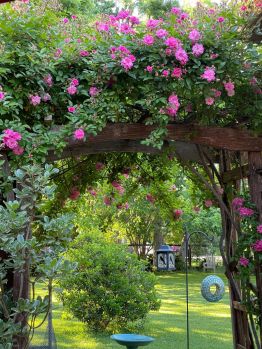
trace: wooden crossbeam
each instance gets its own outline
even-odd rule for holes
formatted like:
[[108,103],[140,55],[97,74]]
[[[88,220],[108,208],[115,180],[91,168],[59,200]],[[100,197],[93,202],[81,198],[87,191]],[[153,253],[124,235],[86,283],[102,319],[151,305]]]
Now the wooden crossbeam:
[[[262,136],[257,136],[251,133],[250,131],[233,128],[223,128],[194,125],[170,124],[167,127],[168,133],[165,139],[170,141],[174,140],[203,145],[219,149],[225,149],[233,151],[262,151]],[[115,124],[109,124],[95,137],[89,138],[87,144],[92,143],[96,143],[99,141],[139,140],[146,139],[155,128],[154,126],[149,126],[141,124],[133,124],[117,123]],[[72,138],[68,140],[68,147],[72,148],[81,144],[83,148],[85,144]]]

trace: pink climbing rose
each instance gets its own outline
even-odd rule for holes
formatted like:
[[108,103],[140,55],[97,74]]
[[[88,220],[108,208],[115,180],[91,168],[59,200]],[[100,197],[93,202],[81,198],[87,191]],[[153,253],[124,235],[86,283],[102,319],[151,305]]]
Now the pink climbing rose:
[[53,80],[51,75],[49,74],[46,76],[45,76],[43,80],[47,86],[52,87],[53,84]]
[[4,100],[5,96],[5,93],[2,91],[0,91],[0,101]]
[[199,31],[196,29],[192,29],[194,30],[190,31],[188,38],[189,36],[189,38],[192,42],[196,42],[200,40],[201,39],[201,35]]
[[173,37],[169,37],[167,40],[166,38],[165,45],[171,48],[177,49],[181,44],[179,39]]
[[244,257],[240,257],[239,262],[240,265],[244,267],[247,267],[249,264],[249,259],[248,259]]
[[254,214],[254,210],[253,210],[249,208],[244,207],[240,207],[238,211],[240,215],[240,216],[245,217],[249,217],[253,215]]
[[149,46],[153,45],[154,41],[154,37],[151,35],[145,35],[143,39],[143,43],[148,46]]
[[103,170],[105,167],[105,165],[101,162],[97,162],[95,166],[96,170],[99,171]]
[[38,95],[31,95],[30,97],[29,95],[30,103],[34,106],[39,105],[41,102],[41,97]]
[[218,17],[217,21],[220,23],[223,23],[225,20],[225,18],[221,16],[222,17]]
[[173,209],[173,213],[174,219],[178,220],[179,219],[180,219],[183,214],[183,210],[179,209],[175,209],[174,211]]
[[192,48],[192,52],[195,57],[197,57],[201,56],[204,52],[204,46],[201,44],[195,43],[197,44],[194,44]]
[[258,240],[253,244],[251,245],[252,249],[256,252],[262,252],[262,240]]
[[131,56],[127,56],[125,57],[121,60],[121,64],[122,66],[126,71],[131,69],[133,67],[133,63],[134,61]]
[[16,147],[12,150],[15,155],[22,155],[24,151],[24,148],[18,145],[17,147]]
[[183,73],[182,69],[178,67],[177,67],[175,68],[174,68],[172,73],[171,76],[177,78],[181,78]]
[[70,85],[67,89],[68,94],[73,95],[75,95],[77,92],[77,87],[74,85]]
[[207,80],[209,82],[215,81],[216,77],[215,76],[215,68],[213,67],[206,67],[204,72],[201,76],[201,78]]
[[21,134],[18,132],[14,131],[11,129],[8,129],[4,130],[4,135],[2,139],[3,142],[6,147],[13,150],[19,146],[18,143],[22,138]]
[[70,106],[66,109],[68,109],[68,112],[73,113],[77,110],[76,109],[74,106]]
[[76,188],[74,187],[73,189],[72,187],[69,197],[71,200],[76,200],[78,199],[80,195],[80,191]]
[[147,66],[146,69],[146,71],[150,72],[150,74],[153,70],[153,66]]
[[165,38],[168,34],[168,32],[164,29],[158,29],[156,32],[156,36],[159,38]]
[[206,199],[204,203],[207,208],[211,208],[209,207],[213,206],[213,201],[209,199],[207,199],[207,201]]
[[153,204],[155,201],[155,197],[154,199],[153,195],[149,194],[146,195],[146,200]]
[[84,139],[85,135],[85,133],[83,129],[81,128],[80,128],[74,131],[74,137],[76,140],[80,140]]
[[99,89],[97,87],[93,86],[91,88],[90,86],[89,93],[91,97],[93,97],[97,96],[99,93]]
[[234,210],[236,210],[243,206],[244,202],[244,199],[239,197],[237,197],[233,199],[232,202],[232,206]]
[[71,85],[78,86],[79,84],[79,80],[76,78],[72,78],[71,83]]
[[206,105],[210,105],[209,106],[214,104],[214,100],[215,102],[214,98],[210,97],[206,97],[205,100]]
[[81,50],[80,53],[81,58],[82,57],[86,57],[89,56],[89,52],[86,50]]
[[187,54],[185,50],[181,48],[178,48],[175,54],[176,59],[179,61],[181,65],[185,65],[188,61],[189,59]]
[[258,226],[257,227],[257,232],[261,234],[262,234],[262,224]]
[[173,95],[169,96],[168,101],[171,107],[171,109],[169,109],[169,113],[173,114],[173,116],[176,115],[177,112],[180,106],[179,100],[177,95],[175,94],[171,94]]
[[107,196],[105,196],[103,200],[105,205],[108,206],[110,206],[112,202],[112,198]]
[[230,96],[234,96],[235,93],[234,88],[235,88],[234,83],[233,84],[230,80],[229,82],[225,82],[223,83],[224,85],[225,90],[227,91],[227,95]]

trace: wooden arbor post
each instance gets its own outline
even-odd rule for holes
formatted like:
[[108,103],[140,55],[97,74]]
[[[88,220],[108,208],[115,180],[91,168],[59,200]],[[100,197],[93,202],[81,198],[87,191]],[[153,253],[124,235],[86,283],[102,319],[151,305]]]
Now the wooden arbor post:
[[[256,206],[259,216],[259,223],[262,224],[262,152],[248,152],[249,174],[249,184],[251,199]],[[259,309],[260,314],[262,314],[262,267],[257,253],[255,253],[255,264],[256,284]],[[262,320],[260,320],[260,342],[262,346]]]

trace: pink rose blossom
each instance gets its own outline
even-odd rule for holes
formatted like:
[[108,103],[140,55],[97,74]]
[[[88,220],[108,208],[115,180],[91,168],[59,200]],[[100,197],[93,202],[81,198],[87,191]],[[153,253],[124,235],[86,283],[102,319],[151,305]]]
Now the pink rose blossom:
[[196,206],[192,209],[197,213],[199,213],[201,209],[199,208],[201,207]]
[[153,70],[153,66],[147,66],[146,69],[146,71],[150,72],[151,74]]
[[204,203],[207,208],[211,208],[209,207],[213,206],[213,201],[209,199],[208,199],[204,201]]
[[131,69],[133,66],[133,61],[131,57],[129,56],[124,57],[121,61],[121,65],[126,71]]
[[150,194],[147,194],[146,196],[146,200],[153,204],[155,202],[155,198]]
[[68,112],[73,113],[77,110],[76,109],[74,106],[70,106],[66,109],[68,109]]
[[46,102],[50,101],[51,99],[51,97],[49,93],[45,93],[42,98],[43,101]]
[[193,55],[197,57],[201,56],[204,52],[204,46],[201,44],[196,43],[196,44],[193,45],[192,50]]
[[105,196],[103,200],[105,205],[108,206],[110,206],[112,202],[112,198],[107,196]]
[[93,196],[95,196],[93,197],[97,196],[97,192],[93,189],[89,189],[89,193]]
[[183,210],[179,209],[175,209],[174,211],[173,209],[173,215],[175,220],[179,220],[183,214]]
[[85,133],[83,129],[81,128],[80,128],[74,131],[74,137],[76,140],[80,140],[84,139],[85,135]]
[[130,14],[129,10],[122,10],[120,11],[119,11],[117,15],[117,19],[126,19]]
[[244,199],[239,197],[237,197],[233,199],[232,202],[232,206],[234,210],[238,210],[239,208],[243,206],[244,202]]
[[80,194],[79,190],[78,189],[74,187],[73,189],[72,187],[69,197],[71,200],[77,200],[79,198]]
[[71,19],[76,20],[77,18],[77,16],[75,15],[71,15]]
[[167,77],[168,77],[170,73],[169,70],[163,70],[162,72],[162,76]]
[[258,226],[257,227],[257,232],[261,234],[262,234],[262,224]]
[[132,24],[139,24],[140,22],[139,18],[135,16],[131,16],[130,15],[129,20]]
[[215,53],[212,53],[210,56],[211,59],[216,59],[219,55]]
[[70,85],[67,89],[68,94],[73,95],[77,93],[77,87],[73,85]]
[[244,207],[240,207],[238,211],[240,215],[240,216],[245,217],[249,217],[253,215],[254,214],[254,210],[253,210],[249,208]]
[[181,68],[177,67],[175,68],[174,68],[171,76],[173,77],[180,78],[182,77],[183,72]]
[[249,259],[248,259],[244,257],[240,257],[239,262],[240,265],[244,267],[247,267],[249,263]]
[[156,32],[156,36],[159,38],[165,38],[168,34],[168,32],[164,29],[158,29]]
[[181,48],[178,48],[175,54],[176,59],[179,61],[181,65],[185,65],[188,61],[189,59],[187,54],[185,50]]
[[223,23],[225,19],[224,17],[218,17],[217,21],[220,23]]
[[180,15],[182,11],[181,10],[181,9],[177,7],[173,7],[171,10],[171,13],[176,15]]
[[213,105],[215,100],[213,99],[215,98],[210,97],[206,97],[205,100],[206,105]]
[[72,78],[71,81],[71,85],[78,86],[79,84],[79,80],[76,78]]
[[195,29],[194,29],[189,33],[189,37],[188,35],[189,39],[193,42],[196,42],[200,40],[201,39],[201,35],[199,31]]
[[182,19],[182,21],[188,18],[189,18],[189,14],[184,12],[182,14],[181,12],[180,19],[181,21]]
[[99,171],[103,170],[105,167],[105,165],[101,162],[97,162],[95,166],[96,170]]
[[257,81],[256,77],[253,76],[250,80],[251,81],[249,81],[251,86],[256,86],[258,83],[258,79]]
[[213,67],[206,67],[204,72],[201,76],[201,78],[207,80],[209,82],[215,81],[216,77],[215,76],[215,68]]
[[55,57],[59,58],[62,54],[63,53],[62,49],[58,48],[55,53]]
[[221,96],[221,91],[220,91],[216,89],[211,89],[211,90],[213,93],[215,98],[217,98]]
[[159,25],[161,21],[159,20],[153,19],[149,19],[146,24],[146,27],[151,29],[155,28]]
[[230,80],[229,82],[225,82],[223,83],[224,85],[225,90],[227,91],[227,95],[230,96],[234,96],[235,93],[234,88],[235,88],[234,83],[233,84]]
[[97,96],[99,94],[100,90],[96,87],[92,86],[94,87],[90,87],[89,92],[90,96],[93,97]]
[[72,38],[66,38],[64,39],[65,43],[70,43],[71,39]]
[[240,9],[242,10],[240,11],[244,11],[243,12],[247,10],[247,6],[243,5],[243,7],[242,5]]
[[154,41],[154,37],[151,35],[145,35],[143,39],[143,43],[148,46],[149,46],[153,45]]
[[5,97],[5,93],[1,91],[0,92],[0,101],[2,101]]
[[80,56],[82,57],[86,57],[89,56],[89,52],[85,50],[81,50],[80,52]]
[[49,74],[46,76],[45,76],[43,80],[47,86],[52,87],[53,84],[53,80],[51,75]]
[[28,98],[30,99],[30,103],[34,106],[39,105],[41,102],[41,97],[37,95],[32,95]]
[[251,245],[252,249],[256,252],[262,252],[262,240],[258,240],[253,244]]
[[13,150],[19,146],[18,143],[22,138],[21,134],[18,132],[14,131],[11,129],[6,129],[5,131],[4,129],[4,134],[2,140],[5,146]]
[[97,25],[97,30],[101,32],[109,32],[110,28],[109,24],[107,23],[98,22]]
[[24,148],[18,145],[17,147],[16,147],[12,150],[15,155],[22,155],[24,151]]
[[64,24],[66,24],[70,21],[69,20],[68,18],[63,18],[63,20],[62,20]]
[[177,49],[181,44],[180,40],[176,38],[172,37],[170,37],[165,40],[165,45],[171,48]]

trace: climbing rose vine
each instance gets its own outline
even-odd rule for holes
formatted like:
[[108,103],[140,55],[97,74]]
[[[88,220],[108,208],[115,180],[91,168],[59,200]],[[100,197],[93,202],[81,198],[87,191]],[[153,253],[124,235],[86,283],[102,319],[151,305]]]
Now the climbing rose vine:
[[[261,96],[256,65],[258,54],[256,47],[244,41],[244,28],[251,14],[251,2],[245,2],[245,11],[241,2],[229,9],[217,6],[210,8],[200,4],[192,13],[185,13],[182,9],[174,8],[163,18],[143,21],[124,9],[115,15],[106,16],[91,25],[73,15],[60,19],[48,10],[42,15],[34,5],[24,2],[17,7],[5,6],[1,7],[1,43],[0,106],[2,141],[1,147],[10,152],[10,156],[32,158],[44,157],[50,147],[61,149],[65,146],[67,136],[81,142],[98,133],[107,123],[118,122],[141,122],[151,125],[156,125],[156,129],[145,143],[160,147],[169,122],[189,122],[222,126],[243,123],[259,132],[262,128],[262,123],[259,113]],[[17,31],[10,31],[14,26]]]

